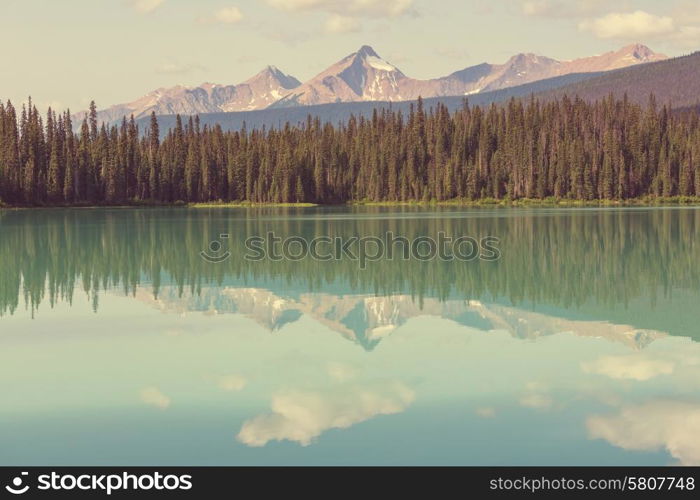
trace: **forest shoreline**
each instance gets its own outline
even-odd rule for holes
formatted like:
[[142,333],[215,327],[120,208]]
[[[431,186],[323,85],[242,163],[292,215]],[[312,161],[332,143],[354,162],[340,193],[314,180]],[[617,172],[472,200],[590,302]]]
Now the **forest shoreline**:
[[439,201],[435,200],[381,201],[355,201],[334,204],[290,203],[229,202],[189,203],[181,202],[169,203],[155,202],[151,203],[142,201],[131,203],[107,204],[60,204],[38,205],[13,205],[0,202],[0,210],[63,209],[97,209],[101,208],[118,209],[153,208],[188,208],[192,209],[221,208],[308,208],[331,207],[443,207],[447,206],[472,208],[477,207],[500,207],[561,208],[584,207],[645,207],[668,206],[700,206],[700,197],[684,196],[675,196],[671,197],[645,197],[620,200],[580,200],[551,198],[541,199],[530,199],[526,198],[513,200],[487,198],[474,200],[458,199]]
[[596,104],[567,98],[555,102],[513,101],[496,108],[465,107],[451,114],[443,105],[426,112],[421,100],[408,116],[389,111],[375,114],[371,120],[353,119],[336,127],[311,120],[305,125],[260,131],[224,131],[219,127],[204,127],[193,117],[185,125],[180,117],[162,140],[155,113],[146,131],[140,131],[134,120],[123,120],[121,125],[98,125],[95,105],[76,134],[69,114],[47,113],[45,121],[33,105],[18,113],[10,103],[0,106],[0,200],[13,206],[167,206],[202,202],[206,208],[230,201],[236,206],[294,206],[356,204],[396,205],[409,204],[477,206],[485,205],[606,206],[697,202],[700,198],[700,121],[696,115],[673,115],[667,107],[658,107],[652,95],[647,108],[611,97]]

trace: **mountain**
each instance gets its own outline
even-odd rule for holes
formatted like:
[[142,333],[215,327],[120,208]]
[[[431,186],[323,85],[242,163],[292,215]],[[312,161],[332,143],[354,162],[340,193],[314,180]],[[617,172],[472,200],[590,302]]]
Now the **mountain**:
[[589,101],[600,100],[612,94],[621,98],[625,93],[632,102],[644,105],[648,102],[650,96],[653,92],[659,104],[668,104],[673,108],[694,107],[700,99],[700,51],[689,55],[638,66],[624,68],[583,81],[563,86],[555,90],[550,90],[541,94],[542,98],[557,98],[564,95],[577,96]]
[[327,69],[303,85],[294,89],[271,107],[275,108],[345,102],[370,101],[386,101],[390,102],[414,100],[418,98],[470,95],[517,86],[537,81],[570,74],[601,72],[667,59],[665,55],[655,53],[646,46],[635,44],[601,55],[564,62],[533,54],[519,54],[510,58],[506,63],[499,65],[485,63],[463,69],[445,77],[428,80],[419,80],[408,77],[399,69],[379,56],[372,47],[364,46]]
[[[119,121],[125,116],[133,114],[135,118],[147,116],[153,111],[158,115],[189,115],[207,113],[243,111],[264,109],[301,84],[297,79],[284,73],[274,66],[269,66],[255,76],[237,85],[222,85],[205,83],[197,87],[178,86],[158,89],[132,102],[113,106],[97,112],[99,122],[113,123]],[[86,112],[75,115],[77,124],[85,117]]]
[[620,343],[634,349],[643,349],[653,341],[667,336],[666,332],[639,328],[626,324],[616,324],[593,319],[573,320],[498,304],[487,304],[474,300],[442,300],[427,298],[420,302],[408,295],[383,296],[361,295],[338,295],[322,293],[305,293],[295,298],[283,297],[263,288],[208,287],[197,293],[183,293],[175,286],[161,287],[157,300],[147,289],[139,289],[136,293],[137,300],[148,303],[164,312],[174,312],[182,315],[194,311],[212,315],[229,314],[240,314],[252,320],[270,332],[276,332],[305,315],[369,351],[411,319],[421,316],[439,317],[484,332],[495,330],[505,331],[516,338],[532,340],[565,332],[584,337],[601,338]]
[[[294,125],[303,125],[308,117],[317,118],[323,123],[336,124],[347,121],[351,115],[368,119],[372,117],[373,112],[388,109],[400,111],[406,116],[410,111],[410,107],[416,105],[416,100],[398,102],[374,101],[345,102],[305,106],[275,106],[260,110],[223,113],[224,112],[198,114],[202,125],[220,125],[224,131],[240,131],[245,123],[247,129],[280,128],[287,123]],[[435,108],[438,103],[445,105],[451,113],[462,107],[466,97],[471,105],[486,106],[513,98],[520,98],[558,88],[573,83],[583,81],[600,75],[603,73],[584,73],[580,74],[572,74],[541,80],[518,86],[464,96],[465,95],[428,98],[424,99],[426,109]],[[176,120],[175,115],[159,115],[158,119],[161,133],[165,137],[167,131],[175,126]],[[145,116],[136,121],[142,132],[147,130],[149,117]]]
[[360,50],[346,57],[330,67],[306,83],[290,92],[273,106],[278,107],[323,104],[337,102],[370,101],[386,101],[405,100],[401,93],[401,87],[405,85],[405,80],[412,81],[397,68],[383,59],[370,46],[362,46]]
[[652,62],[656,62],[668,59],[668,56],[656,53],[646,46],[641,44],[631,44],[617,51],[609,52],[604,54],[562,63],[562,68],[564,73],[575,73],[605,71],[610,71],[623,68]]
[[220,110],[225,112],[251,110],[263,109],[268,107],[272,104],[277,101],[291,90],[300,86],[301,82],[292,76],[288,75],[284,73],[274,66],[269,66],[250,79],[236,86],[236,90],[234,96],[228,101],[221,104]]
[[[404,102],[424,98],[472,95],[521,86],[535,82],[569,75],[604,72],[666,59],[664,55],[655,53],[646,46],[635,44],[602,55],[569,61],[561,61],[533,54],[517,54],[503,64],[485,63],[463,69],[441,78],[422,80],[410,78],[394,65],[382,58],[372,47],[364,46],[303,84],[296,79],[271,66],[252,78],[238,85],[221,85],[206,83],[194,88],[180,86],[158,89],[130,103],[116,105],[98,112],[98,119],[102,122],[114,123],[131,114],[137,118],[147,116],[152,112],[165,116],[178,114],[185,115],[262,110],[337,103],[362,102]],[[84,112],[75,116],[76,127],[85,116]]]
[[[606,54],[562,62],[557,60],[532,54],[518,54],[501,66],[487,65],[491,69],[486,73],[483,65],[465,69],[450,76],[468,84],[477,86],[468,93],[497,90],[564,75],[602,72],[606,72],[626,67],[668,59],[665,55],[656,53],[644,45],[634,44]],[[478,79],[473,76],[477,67],[482,74]]]

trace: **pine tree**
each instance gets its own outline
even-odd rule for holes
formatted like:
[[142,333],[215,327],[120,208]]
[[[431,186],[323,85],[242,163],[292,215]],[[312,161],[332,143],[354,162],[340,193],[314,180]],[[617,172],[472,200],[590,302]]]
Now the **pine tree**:
[[55,146],[51,148],[51,153],[49,165],[48,180],[48,200],[54,203],[60,201],[63,197],[62,180],[61,170],[59,160],[58,147]]

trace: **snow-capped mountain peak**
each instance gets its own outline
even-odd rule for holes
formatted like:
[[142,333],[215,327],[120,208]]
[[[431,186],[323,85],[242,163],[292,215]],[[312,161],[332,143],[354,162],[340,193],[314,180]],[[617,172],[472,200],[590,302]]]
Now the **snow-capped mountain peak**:
[[[154,112],[159,115],[170,115],[174,114],[191,115],[205,113],[243,111],[265,109],[301,84],[296,78],[283,72],[275,66],[268,66],[253,77],[238,85],[228,85],[206,82],[194,87],[179,85],[168,88],[159,88],[134,101],[109,107],[98,112],[98,121],[111,123],[133,114],[136,119]],[[87,113],[83,112],[73,116],[78,125]]]
[[[303,84],[292,76],[286,74],[275,66],[267,66],[258,74],[238,85],[222,85],[208,82],[193,88],[179,86],[158,89],[132,102],[111,107],[99,112],[98,120],[114,123],[131,114],[138,118],[154,112],[162,115],[182,114],[187,115],[205,113],[258,110],[270,107],[284,107],[342,102],[373,101],[403,101],[431,97],[468,95],[497,90],[573,73],[596,73],[666,59],[666,55],[658,54],[642,44],[632,44],[618,50],[595,56],[567,61],[560,61],[531,53],[519,53],[502,64],[483,63],[463,69],[441,78],[422,80],[410,78],[390,62],[383,58],[369,45],[364,45]],[[84,112],[74,116],[76,125],[86,116]]]

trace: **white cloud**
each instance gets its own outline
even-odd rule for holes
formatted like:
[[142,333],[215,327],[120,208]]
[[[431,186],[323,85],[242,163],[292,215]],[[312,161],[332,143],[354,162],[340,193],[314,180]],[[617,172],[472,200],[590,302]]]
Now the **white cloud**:
[[323,31],[327,34],[336,34],[360,31],[361,27],[360,19],[376,20],[390,18],[396,18],[404,15],[417,14],[413,7],[413,0],[266,0],[271,7],[290,13],[313,12],[323,12],[329,14],[323,27]]
[[376,416],[402,413],[415,399],[415,392],[400,382],[379,383],[371,387],[363,386],[353,386],[337,387],[327,391],[297,391],[274,395],[271,404],[272,413],[257,416],[245,422],[237,436],[238,441],[252,447],[261,447],[274,440],[288,440],[307,446],[316,438],[329,429],[342,429],[370,419]]
[[700,466],[700,405],[686,402],[666,401],[656,401],[645,404],[623,408],[619,414],[614,416],[596,416],[588,418],[586,424],[590,437],[596,439],[603,439],[614,445],[627,450],[648,451],[664,448],[683,465],[692,466]]
[[383,17],[397,17],[412,12],[413,0],[267,0],[268,4],[275,8],[289,12],[318,11],[323,11],[348,16]]
[[238,7],[234,6],[232,7],[226,7],[219,10],[214,14],[214,18],[217,22],[225,24],[234,24],[239,22],[243,19],[243,15],[241,11]]
[[161,6],[166,0],[130,0],[130,4],[137,12],[142,13],[148,13],[152,12]]
[[576,1],[566,0],[519,0],[521,12],[527,16],[553,18],[577,18],[594,15],[600,13],[602,9],[610,4],[605,0],[580,0]]
[[617,4],[618,11],[610,12],[610,2],[606,0],[508,0],[521,14],[531,17],[578,20],[578,30],[584,32],[589,32],[599,38],[629,42],[642,42],[646,40],[656,40],[669,43],[684,48],[694,48],[700,45],[700,8],[696,1],[690,0],[670,5],[666,13],[652,13],[642,10],[626,10],[631,3]]
[[333,379],[341,382],[345,382],[357,376],[358,370],[356,367],[349,364],[338,362],[329,362],[327,365],[327,372],[329,376]]
[[698,4],[697,0],[686,0],[676,5],[673,11],[673,17],[677,20],[681,20],[685,23],[700,23],[700,4]]
[[233,392],[242,390],[247,384],[247,379],[239,375],[229,375],[220,378],[218,384],[220,388],[224,390]]
[[[184,75],[207,70],[204,66],[198,63],[186,63],[182,64],[173,62],[166,62],[156,68],[157,73],[171,75]],[[175,336],[183,334],[183,330],[172,329],[165,332],[167,336]]]
[[579,23],[579,30],[593,33],[596,37],[604,39],[639,40],[663,37],[677,33],[678,29],[673,18],[668,16],[659,16],[640,10],[628,13],[622,13],[614,12],[598,18],[585,20]]
[[198,22],[201,24],[236,24],[242,21],[244,17],[243,12],[237,6],[232,6],[230,7],[225,7],[218,10],[211,15],[205,16],[198,18]]
[[661,375],[669,375],[673,373],[675,365],[672,361],[666,360],[658,360],[650,359],[642,355],[631,355],[627,356],[605,356],[593,362],[585,362],[581,364],[582,369],[585,373],[589,373],[603,375],[615,379],[623,379],[641,381],[645,381]]
[[276,29],[272,29],[266,33],[269,38],[270,38],[293,46],[306,41],[312,38],[311,31],[307,30],[292,29],[288,29],[284,27],[279,27]]
[[545,386],[537,382],[530,382],[526,384],[526,390],[519,399],[520,405],[524,407],[543,410],[551,408],[553,405],[553,399],[546,393],[548,392]]
[[491,418],[495,417],[496,413],[495,409],[491,407],[480,407],[475,410],[476,415],[483,418]]
[[678,29],[678,31],[670,37],[671,40],[681,47],[696,49],[699,44],[700,46],[700,26],[683,26]]
[[521,406],[529,408],[538,409],[547,409],[551,407],[553,403],[551,397],[545,394],[541,393],[529,393],[521,396],[520,401]]
[[34,102],[38,109],[47,109],[50,107],[54,111],[62,110],[66,108],[61,101],[57,101],[44,101]]
[[355,18],[336,14],[332,14],[327,20],[324,27],[327,34],[339,34],[359,31],[360,27],[360,22]]
[[463,61],[468,59],[470,55],[469,51],[463,48],[451,47],[443,47],[435,49],[436,54],[442,57]]
[[158,408],[163,410],[168,408],[171,403],[171,399],[160,391],[157,387],[150,387],[142,390],[140,395],[143,402],[147,404]]

